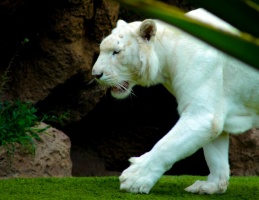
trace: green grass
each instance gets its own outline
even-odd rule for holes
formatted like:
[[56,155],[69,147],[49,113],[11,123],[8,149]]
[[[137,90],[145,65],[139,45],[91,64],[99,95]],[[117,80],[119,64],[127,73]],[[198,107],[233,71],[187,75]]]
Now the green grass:
[[48,200],[57,199],[61,200],[65,199],[70,200],[74,199],[77,200],[83,199],[87,200],[96,199],[100,200],[103,199],[107,200],[111,199],[113,200],[120,199],[124,200],[133,199],[139,199],[148,200],[157,199],[162,200],[175,199],[179,200],[184,199],[198,200],[211,199],[223,200],[222,199],[248,200],[252,199],[254,200],[259,199],[259,177],[231,177],[229,188],[225,194],[219,195],[203,195],[191,194],[184,191],[184,188],[188,186],[198,179],[205,179],[205,177],[183,176],[163,176],[151,191],[151,193],[147,195],[143,194],[134,194],[123,192],[119,190],[119,182],[117,177],[96,177],[74,178],[28,178],[6,179],[0,180],[0,200],[40,200],[44,199]]

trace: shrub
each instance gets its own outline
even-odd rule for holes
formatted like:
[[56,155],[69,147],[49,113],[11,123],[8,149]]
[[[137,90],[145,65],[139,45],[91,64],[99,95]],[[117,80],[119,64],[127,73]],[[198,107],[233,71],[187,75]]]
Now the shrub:
[[40,140],[39,133],[49,128],[40,129],[36,127],[37,123],[41,120],[36,115],[36,110],[32,104],[28,102],[23,102],[16,100],[18,101],[8,101],[0,102],[0,146],[2,146],[8,150],[8,153],[12,154],[15,152],[16,144],[19,144],[25,147],[25,149],[34,154],[35,150],[34,139]]

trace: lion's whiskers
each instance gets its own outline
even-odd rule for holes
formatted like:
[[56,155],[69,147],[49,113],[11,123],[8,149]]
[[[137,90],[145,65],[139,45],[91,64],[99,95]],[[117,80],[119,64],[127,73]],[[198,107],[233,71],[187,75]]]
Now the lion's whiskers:
[[133,90],[130,91],[130,96],[132,96],[136,97],[136,96]]
[[121,88],[119,89],[127,90],[127,89],[123,84],[118,84],[117,87]]

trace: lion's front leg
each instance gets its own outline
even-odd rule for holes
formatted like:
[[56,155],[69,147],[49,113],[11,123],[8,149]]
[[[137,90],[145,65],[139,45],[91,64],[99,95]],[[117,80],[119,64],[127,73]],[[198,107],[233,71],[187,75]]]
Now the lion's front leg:
[[133,193],[148,193],[165,171],[160,165],[156,165],[155,161],[152,158],[152,156],[150,152],[149,152],[139,157],[133,157],[129,159],[129,160],[131,164],[126,170],[124,170],[119,179],[121,183],[120,188],[122,190]]
[[155,145],[151,151],[137,158],[130,158],[131,166],[125,170],[120,177],[121,186],[119,187],[123,190],[134,193],[148,193],[164,172],[171,168],[174,163],[192,154],[200,148],[204,146],[211,141],[215,139],[221,131],[221,129],[217,130],[215,128],[211,130],[212,124],[219,123],[214,121],[214,117],[210,114],[205,114],[194,117],[196,116],[187,117],[181,117],[180,119],[173,129],[166,135]]
[[210,171],[210,175],[208,177],[207,181],[197,181],[192,185],[186,188],[186,191],[193,193],[206,194],[219,194],[224,193],[227,189],[229,178],[229,170],[228,157],[229,135],[226,133],[222,133],[219,137],[212,142],[203,147],[205,158],[207,162]]

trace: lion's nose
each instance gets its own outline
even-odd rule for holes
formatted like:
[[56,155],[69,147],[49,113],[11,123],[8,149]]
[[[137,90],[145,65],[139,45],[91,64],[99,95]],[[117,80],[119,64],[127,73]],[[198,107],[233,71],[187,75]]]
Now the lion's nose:
[[103,75],[103,73],[99,73],[101,74],[97,74],[96,73],[95,78],[100,79]]
[[97,72],[94,70],[93,69],[92,74],[96,79],[100,79],[103,75],[103,72]]

